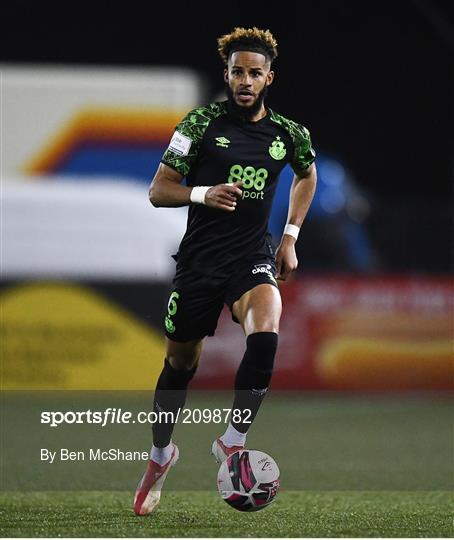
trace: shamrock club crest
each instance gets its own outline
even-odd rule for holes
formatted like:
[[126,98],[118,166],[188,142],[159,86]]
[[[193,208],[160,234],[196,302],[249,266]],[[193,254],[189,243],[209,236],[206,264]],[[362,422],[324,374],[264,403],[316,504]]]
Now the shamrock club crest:
[[280,136],[277,136],[275,140],[274,140],[269,148],[269,153],[272,158],[276,160],[281,160],[285,157],[286,153],[286,149],[284,144],[285,143],[281,141]]

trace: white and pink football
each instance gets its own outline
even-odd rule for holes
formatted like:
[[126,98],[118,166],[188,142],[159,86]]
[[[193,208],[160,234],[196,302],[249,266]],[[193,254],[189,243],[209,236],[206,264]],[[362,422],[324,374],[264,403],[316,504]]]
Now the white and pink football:
[[234,453],[225,460],[220,467],[217,478],[217,486],[222,498],[231,506],[240,511],[257,511],[271,504],[275,498],[280,485],[280,471],[274,459],[265,453],[257,450],[241,450]]

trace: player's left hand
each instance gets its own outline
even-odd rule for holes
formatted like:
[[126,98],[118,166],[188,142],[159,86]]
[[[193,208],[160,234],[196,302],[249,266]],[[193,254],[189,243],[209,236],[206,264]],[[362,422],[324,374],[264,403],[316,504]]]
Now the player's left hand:
[[290,274],[298,268],[298,261],[295,250],[295,241],[290,235],[284,235],[282,240],[276,252],[276,264],[277,272],[276,279],[286,281]]

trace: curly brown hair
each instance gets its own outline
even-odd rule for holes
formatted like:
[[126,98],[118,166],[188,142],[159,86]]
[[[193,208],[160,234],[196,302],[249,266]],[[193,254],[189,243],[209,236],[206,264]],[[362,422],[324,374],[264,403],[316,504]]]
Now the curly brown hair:
[[224,35],[217,39],[218,47],[218,51],[224,63],[227,64],[231,53],[240,50],[244,50],[263,53],[271,63],[277,56],[277,42],[272,33],[268,30],[261,30],[256,27],[248,28],[237,27],[229,34]]

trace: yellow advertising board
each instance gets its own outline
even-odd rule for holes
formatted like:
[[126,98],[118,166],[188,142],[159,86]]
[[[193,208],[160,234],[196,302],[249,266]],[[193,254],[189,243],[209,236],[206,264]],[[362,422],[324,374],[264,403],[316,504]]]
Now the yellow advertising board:
[[11,287],[1,294],[1,371],[2,389],[122,390],[153,389],[162,367],[165,352],[163,336],[146,325],[129,313],[86,287],[67,283],[34,283]]

